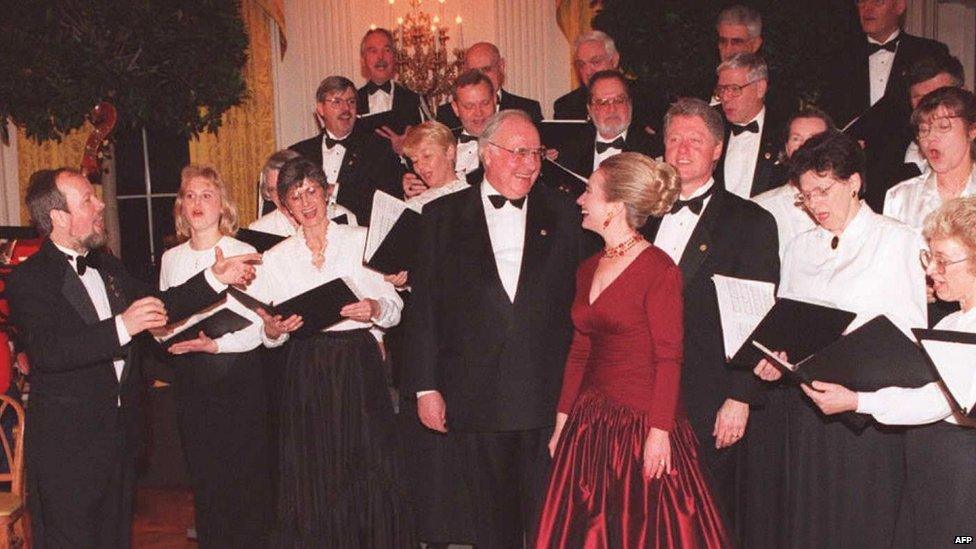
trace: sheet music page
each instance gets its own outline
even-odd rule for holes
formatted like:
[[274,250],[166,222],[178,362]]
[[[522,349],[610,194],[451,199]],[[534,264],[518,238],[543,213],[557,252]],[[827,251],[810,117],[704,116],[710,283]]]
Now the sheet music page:
[[727,358],[735,355],[775,303],[775,287],[773,283],[717,275],[713,275],[718,300],[725,352]]
[[370,260],[388,234],[405,210],[409,208],[420,214],[420,210],[384,192],[377,190],[373,196],[373,201],[364,256],[366,261]]
[[175,321],[151,332],[154,338],[158,342],[163,343],[171,339],[201,321],[225,308],[228,300],[226,296],[221,300],[181,321]]
[[953,396],[956,400],[968,413],[976,402],[976,346],[962,343],[922,339],[921,343]]

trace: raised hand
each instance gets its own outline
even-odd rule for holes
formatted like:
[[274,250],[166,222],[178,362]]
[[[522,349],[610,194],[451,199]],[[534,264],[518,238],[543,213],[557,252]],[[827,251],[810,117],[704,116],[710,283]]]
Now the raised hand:
[[272,340],[276,340],[286,333],[290,333],[300,328],[303,324],[303,320],[301,316],[297,315],[292,315],[286,319],[282,319],[281,315],[271,315],[259,307],[256,312],[263,321],[264,330],[267,337]]
[[256,275],[254,265],[260,262],[262,258],[261,254],[257,253],[251,253],[228,257],[225,257],[219,246],[215,248],[215,261],[211,269],[212,273],[221,283],[234,286],[245,287],[254,279]]
[[172,345],[168,348],[168,352],[175,355],[200,352],[214,354],[218,353],[218,346],[215,340],[211,339],[202,331],[200,331],[197,338],[176,343]]
[[428,187],[417,175],[408,172],[404,174],[402,181],[402,185],[405,197],[409,199],[422,193],[428,189]]
[[144,297],[133,302],[121,315],[125,327],[129,335],[133,337],[145,330],[161,327],[166,325],[168,321],[167,314],[163,302],[157,298],[153,297]]

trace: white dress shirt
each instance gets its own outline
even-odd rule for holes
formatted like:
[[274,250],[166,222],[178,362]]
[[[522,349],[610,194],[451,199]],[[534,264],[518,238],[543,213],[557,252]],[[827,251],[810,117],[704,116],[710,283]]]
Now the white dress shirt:
[[[325,136],[322,141],[323,170],[327,178],[328,183],[335,185],[330,201],[334,202],[335,198],[338,194],[338,187],[339,183],[338,178],[342,164],[346,149],[343,145],[336,145],[330,149],[327,146]],[[326,135],[335,140],[340,139],[328,130],[326,130]],[[347,134],[343,139],[349,137]]]
[[[896,52],[890,52],[886,50],[880,50],[868,56],[869,66],[870,103],[872,106],[884,96],[887,84],[896,54]],[[869,43],[876,44],[885,44],[897,38],[900,34],[900,30],[896,30],[885,42],[879,42],[869,37],[867,39]]]
[[521,267],[525,237],[527,213],[529,206],[527,196],[522,208],[517,208],[508,201],[500,208],[495,208],[487,196],[499,194],[486,178],[481,185],[481,195],[491,244],[500,280],[510,300],[514,302]]
[[[904,181],[889,189],[886,194],[883,211],[885,215],[896,219],[921,231],[926,216],[940,207],[944,203],[937,187],[936,174],[930,170],[914,178]],[[976,195],[976,169],[972,169],[960,196],[967,197]]]
[[[327,231],[323,265],[320,269],[314,266],[312,253],[301,230],[264,253],[253,293],[265,302],[280,303],[337,278],[345,277],[350,280],[363,297],[375,299],[379,303],[380,314],[369,323],[346,318],[322,331],[342,331],[374,327],[389,328],[399,323],[403,303],[392,284],[385,281],[381,273],[364,267],[362,263],[367,233],[365,228],[334,224],[330,224]],[[281,345],[288,338],[286,334],[277,340],[264,340],[267,346]],[[373,336],[380,340],[380,334],[374,331]]]
[[[874,392],[859,392],[857,412],[870,414],[879,422],[891,425],[920,425],[942,420],[955,424],[959,423],[952,414],[949,402],[936,383],[931,383],[919,388],[888,387]],[[976,308],[968,311],[957,311],[945,317],[936,325],[936,329],[966,332],[976,332]],[[975,379],[967,402],[960,402],[961,406],[968,407],[976,403],[976,369],[972,369]]]
[[819,226],[797,236],[786,249],[781,271],[779,296],[801,300],[826,302],[857,314],[847,331],[855,329],[878,315],[884,315],[911,338],[911,328],[927,327],[927,312],[925,276],[919,260],[919,253],[924,245],[920,235],[912,228],[895,220],[875,213],[863,201],[858,212],[839,237],[837,249],[830,248],[834,234]]
[[758,159],[765,116],[764,106],[755,117],[746,124],[756,121],[758,125],[758,133],[744,131],[737,136],[730,132],[725,155],[724,172],[725,189],[745,199],[750,199],[754,175]]
[[[612,147],[607,148],[603,153],[599,153],[594,146],[593,171],[596,171],[602,163],[606,159],[621,153],[624,149]],[[625,130],[618,135],[610,139],[605,139],[597,131],[595,142],[604,143],[610,143],[619,138],[626,141],[627,135],[627,130]]]
[[459,179],[441,186],[433,188],[429,188],[420,194],[406,200],[407,205],[422,210],[426,204],[436,199],[470,187],[470,186],[464,179]]
[[[462,143],[458,139],[457,144],[455,170],[460,178],[478,169],[480,165],[480,160],[478,154],[478,144],[477,140]],[[468,132],[462,130],[462,135],[470,136]]]
[[[194,250],[188,241],[166,251],[162,257],[160,269],[159,286],[161,291],[180,285],[199,273],[213,265],[215,258],[215,248],[219,246],[225,257],[257,252],[252,246],[228,236],[223,236],[213,247],[201,250]],[[232,298],[228,298],[225,303],[213,310],[228,309],[239,314],[253,323],[249,326],[236,332],[226,334],[216,339],[219,353],[235,353],[249,351],[259,346],[262,340],[263,322],[258,315]],[[191,325],[197,322],[198,318],[192,317],[184,324]]]
[[[699,214],[693,213],[690,208],[683,208],[675,214],[667,213],[663,217],[654,241],[654,245],[660,248],[669,255],[675,264],[679,264],[688,242],[698,222],[711,200],[711,195],[704,200],[702,209]],[[687,197],[681,195],[680,199],[687,200],[702,195],[714,185],[714,179],[709,179],[709,181]]]
[[791,184],[785,184],[755,196],[752,200],[772,214],[776,222],[779,242],[779,255],[782,262],[785,251],[790,242],[798,235],[811,229],[817,225],[804,208],[796,203],[797,188]]
[[[84,275],[78,275],[88,294],[100,321],[112,317],[111,308],[104,282],[98,271],[93,268],[87,268]],[[116,331],[120,346],[126,345],[131,339],[123,321],[121,314],[115,316]],[[77,251],[55,244],[58,249],[70,258],[69,263],[77,274],[77,259],[79,255]],[[125,363],[123,359],[114,359],[113,364],[117,379],[121,380],[121,376]]]
[[375,114],[385,112],[391,110],[393,105],[393,96],[395,93],[396,88],[391,79],[390,83],[391,89],[391,94],[382,89],[368,95],[369,114]]

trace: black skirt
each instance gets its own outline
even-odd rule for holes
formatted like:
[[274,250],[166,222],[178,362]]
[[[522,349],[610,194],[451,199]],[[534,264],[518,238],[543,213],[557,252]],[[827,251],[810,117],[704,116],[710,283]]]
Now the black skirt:
[[906,434],[906,460],[907,468],[904,513],[900,518],[899,531],[912,541],[912,547],[937,547],[953,545],[956,536],[974,536],[976,532],[976,429],[966,428],[944,422],[910,429]]
[[402,469],[398,455],[394,415],[377,343],[367,330],[322,333],[290,342],[284,371],[279,418],[279,453],[278,524],[275,533],[275,545],[279,547],[340,548],[358,549],[415,547],[410,511],[401,481]]

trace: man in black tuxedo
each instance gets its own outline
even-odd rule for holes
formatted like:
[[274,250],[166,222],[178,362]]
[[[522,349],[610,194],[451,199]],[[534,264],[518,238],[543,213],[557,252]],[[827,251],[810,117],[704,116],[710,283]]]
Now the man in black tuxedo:
[[[604,160],[622,152],[638,152],[651,157],[659,157],[663,152],[663,145],[660,139],[645,132],[643,126],[633,122],[633,105],[627,80],[618,70],[605,70],[593,74],[589,83],[588,91],[587,112],[592,123],[580,138],[570,142],[559,153],[558,162],[575,173],[588,178]],[[545,172],[545,182],[576,198],[585,190],[585,183],[562,172],[555,167],[547,166]]]
[[[736,369],[726,363],[717,298],[712,276],[716,274],[777,283],[779,274],[777,231],[773,217],[759,206],[724,189],[715,168],[721,155],[724,129],[720,115],[703,100],[684,98],[673,104],[666,115],[664,125],[665,160],[677,170],[682,180],[681,195],[669,214],[659,218],[651,218],[641,231],[647,239],[670,255],[682,271],[684,304],[684,363],[681,378],[681,394],[689,419],[698,439],[703,462],[711,472],[715,493],[735,526],[744,513],[738,506],[745,474],[743,443],[747,443],[757,410],[749,407],[761,403],[761,389],[748,369]],[[775,469],[780,463],[761,464]]]
[[847,45],[835,56],[836,62],[824,93],[824,106],[844,131],[863,143],[866,157],[867,188],[864,197],[873,210],[881,211],[887,189],[894,184],[892,171],[900,168],[911,134],[908,128],[910,112],[908,73],[911,66],[921,57],[948,53],[947,47],[939,42],[910,35],[900,29],[900,20],[906,9],[906,0],[862,0],[857,2],[863,36],[856,43]]
[[254,268],[246,262],[260,260],[258,253],[224,259],[221,253],[213,267],[179,286],[151,297],[149,288],[131,277],[118,259],[105,252],[104,207],[86,179],[75,170],[63,169],[38,171],[31,176],[26,195],[27,207],[39,232],[48,237],[36,254],[12,271],[7,286],[12,322],[17,327],[31,363],[31,394],[25,438],[28,497],[34,545],[43,548],[128,548],[131,544],[131,521],[140,428],[139,403],[142,386],[140,336],[145,331],[184,318],[216,301],[228,283],[245,284],[254,277]]
[[[491,80],[496,96],[499,110],[515,109],[525,111],[535,123],[542,120],[541,106],[537,101],[513,94],[504,89],[506,63],[496,45],[486,42],[480,42],[471,46],[465,51],[464,60],[464,71],[475,70],[482,72]],[[456,128],[462,124],[454,112],[450,103],[440,105],[437,111],[437,120],[451,128]]]
[[776,165],[779,150],[783,141],[783,119],[778,113],[767,107],[765,101],[768,89],[768,70],[766,62],[759,55],[750,53],[735,53],[718,66],[715,95],[719,100],[725,119],[724,146],[717,170],[722,176],[726,190],[743,198],[750,198],[768,190],[780,182],[776,175]]
[[330,76],[323,80],[316,91],[316,110],[325,125],[321,135],[296,143],[289,147],[322,167],[329,183],[336,187],[332,195],[338,204],[347,208],[356,216],[360,226],[369,225],[373,194],[378,189],[397,197],[402,196],[399,183],[405,170],[399,158],[392,149],[389,142],[364,128],[357,121],[357,97],[354,84],[343,76]]
[[617,69],[620,57],[612,38],[601,31],[592,31],[579,35],[574,42],[574,65],[580,84],[577,88],[555,100],[553,119],[570,119],[585,120],[589,117],[588,104],[589,98],[587,90],[587,85],[594,74],[604,71]]
[[[451,129],[456,141],[455,168],[459,179],[464,178],[471,185],[480,184],[484,176],[484,172],[478,151],[478,139],[490,119],[496,112],[497,99],[490,79],[480,71],[470,70],[463,73],[456,79],[452,92],[451,108],[460,121],[462,126]],[[427,186],[414,174],[408,173],[403,176],[403,185],[404,197],[409,198],[418,195],[427,190]]]
[[570,308],[574,295],[574,279],[579,257],[580,209],[567,197],[536,182],[544,152],[532,119],[521,111],[501,111],[488,123],[479,141],[486,179],[479,185],[449,195],[425,206],[417,261],[411,274],[413,293],[407,324],[408,351],[402,390],[418,396],[418,417],[427,428],[454,436],[464,455],[464,485],[456,489],[470,491],[475,502],[475,546],[484,549],[523,547],[523,536],[532,541],[549,462],[547,444],[552,431],[564,363],[572,335]]
[[394,81],[396,70],[396,52],[392,33],[384,27],[368,30],[361,41],[360,53],[363,73],[367,79],[367,83],[357,90],[357,112],[361,115],[375,114],[392,111],[395,118],[390,125],[382,125],[376,128],[377,134],[390,140],[392,147],[398,154],[402,154],[402,143],[405,127],[418,124],[423,120],[420,97],[417,93]]

